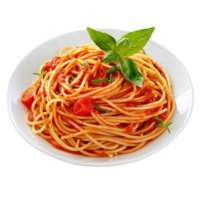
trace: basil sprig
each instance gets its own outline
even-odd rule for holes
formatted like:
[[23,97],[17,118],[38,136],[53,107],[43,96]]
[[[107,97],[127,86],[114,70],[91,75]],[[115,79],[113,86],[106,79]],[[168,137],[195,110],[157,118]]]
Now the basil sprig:
[[84,60],[83,67],[82,66],[83,70],[86,66],[88,62],[88,60],[86,60],[85,62]]
[[159,124],[155,124],[161,126],[158,128],[166,128],[170,134],[170,129],[167,127],[173,123],[173,122],[168,123],[166,126],[163,124],[163,120],[157,116],[154,118],[160,122]]
[[93,83],[99,83],[107,81],[109,81],[109,79],[107,78],[105,79],[95,79],[90,81]]
[[115,65],[110,68],[111,69],[106,70],[106,73],[111,73],[115,71],[118,71],[119,70],[117,66]]
[[33,73],[33,75],[37,75],[41,77],[42,80],[43,76],[43,71],[45,66],[43,66],[40,73]]
[[95,109],[100,110],[100,111],[109,113],[113,111],[107,111],[101,108],[97,105],[94,103],[93,104]]
[[[71,79],[74,80],[77,78],[73,76],[72,77],[71,75]],[[74,87],[76,85],[74,84],[71,86]]]
[[120,67],[120,69],[125,78],[130,82],[140,87],[142,87],[143,83],[143,79],[144,79],[142,74],[137,67],[134,61],[126,57],[132,55],[143,49],[143,48],[146,44],[150,38],[155,28],[153,27],[146,29],[138,30],[127,34],[117,41],[111,36],[109,34],[100,32],[88,27],[87,29],[89,34],[91,38],[99,48],[105,51],[106,51],[106,53],[102,60],[102,62],[107,63],[118,62]]

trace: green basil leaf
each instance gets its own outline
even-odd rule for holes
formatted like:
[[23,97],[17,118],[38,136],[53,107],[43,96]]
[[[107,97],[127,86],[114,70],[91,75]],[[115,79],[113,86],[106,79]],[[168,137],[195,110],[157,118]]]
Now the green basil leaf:
[[109,81],[109,79],[107,78],[105,79],[95,79],[90,81],[93,83],[99,83],[107,81]]
[[108,51],[114,49],[114,48],[116,44],[116,39],[109,35],[109,34],[94,30],[94,29],[87,27],[87,30],[91,38],[98,47],[103,50],[107,52]]
[[41,74],[42,76],[43,72],[45,66],[43,66],[41,70]]
[[171,122],[166,125],[167,126],[168,126],[172,124],[174,122]]
[[117,41],[116,45],[117,46],[113,49],[121,55],[119,56],[123,56],[125,53],[126,55],[126,53],[129,49],[129,43],[130,45],[129,40],[128,38],[121,38],[121,39]]
[[150,38],[152,34],[155,29],[155,27],[151,27],[151,28],[139,30],[132,32],[129,33],[123,36],[122,38],[128,38],[129,40],[129,47],[128,51],[123,55],[126,56],[130,56],[136,53],[142,49],[146,44]]
[[38,73],[33,73],[33,75],[40,75],[38,76],[42,75]]
[[82,68],[84,69],[86,66],[88,62],[88,60],[85,60]]
[[116,52],[112,50],[111,50],[107,52],[104,56],[102,60],[103,63],[108,63],[119,62],[119,54]]
[[97,105],[94,103],[93,104],[95,109],[97,109],[103,112],[107,112],[105,110],[101,108]]
[[71,75],[71,79],[74,80],[77,78],[73,76],[72,77]]
[[139,70],[138,69],[136,65],[131,59],[122,57],[120,60],[119,65],[120,63],[120,69],[125,78],[130,82],[140,87],[142,87],[143,83],[143,76]]
[[106,70],[106,73],[111,73],[115,71],[119,71],[118,67],[116,66],[118,65],[115,65],[110,68],[111,69]]
[[157,119],[162,125],[163,121],[163,120],[157,116],[155,116],[156,121]]
[[109,79],[108,80],[111,85],[112,81],[112,73],[109,74]]

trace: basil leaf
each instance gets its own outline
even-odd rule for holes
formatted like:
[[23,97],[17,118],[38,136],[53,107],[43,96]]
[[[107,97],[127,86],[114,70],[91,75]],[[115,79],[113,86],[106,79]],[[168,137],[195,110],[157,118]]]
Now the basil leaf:
[[97,109],[103,112],[107,112],[105,110],[101,108],[97,105],[94,103],[93,104],[95,109]]
[[110,73],[109,76],[108,82],[111,84],[112,82],[112,73]]
[[111,73],[115,71],[119,71],[118,67],[116,66],[118,65],[115,65],[110,68],[111,69],[106,70],[106,73]]
[[117,41],[116,45],[117,46],[113,49],[121,55],[119,56],[123,56],[129,49],[129,43],[130,45],[129,40],[128,38],[121,38],[121,39]]
[[104,56],[102,60],[103,63],[106,63],[119,62],[119,54],[116,52],[112,50],[111,50],[107,52]]
[[150,38],[152,34],[155,29],[155,27],[150,27],[152,28],[138,30],[133,32],[131,32],[123,36],[122,38],[128,38],[129,40],[129,47],[128,51],[123,55],[125,56],[130,56],[134,54],[135,53],[136,53],[144,47]]
[[86,60],[86,62],[85,60],[82,68],[84,69],[86,66],[88,62],[88,60]]
[[43,75],[43,71],[45,66],[43,66],[41,70],[41,73],[34,73],[32,74],[37,75],[41,77],[42,78],[43,78],[42,73]]
[[166,125],[167,126],[168,126],[172,124],[174,122],[171,122]]
[[87,30],[91,38],[98,47],[103,50],[107,52],[107,51],[111,50],[115,47],[116,43],[116,39],[109,35],[109,34],[98,31],[95,30],[89,27],[87,27]]
[[161,123],[157,124],[154,125],[158,126],[160,125],[159,129],[160,128],[166,128],[170,134],[170,129],[167,127],[173,123],[173,122],[168,123],[166,126],[163,124],[163,120],[161,119],[157,116],[153,117]]
[[41,70],[41,77],[43,73],[43,71],[45,66],[43,66]]
[[109,79],[107,78],[105,79],[95,79],[90,81],[93,83],[99,83],[107,81],[109,81]]
[[72,77],[71,75],[71,79],[74,80],[77,78],[73,76]]
[[140,87],[142,87],[143,83],[143,76],[138,69],[136,65],[131,59],[122,57],[119,62],[121,71],[125,78],[130,82]]
[[155,116],[156,121],[157,119],[162,125],[163,122],[164,121],[157,116]]

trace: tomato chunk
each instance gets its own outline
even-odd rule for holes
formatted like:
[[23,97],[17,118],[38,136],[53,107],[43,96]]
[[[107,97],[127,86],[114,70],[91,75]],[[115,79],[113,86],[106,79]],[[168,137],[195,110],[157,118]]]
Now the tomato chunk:
[[126,132],[131,133],[133,130],[133,124],[129,124],[127,128],[126,127]]
[[30,108],[34,100],[34,89],[36,88],[33,87],[28,88],[22,95],[21,100],[23,103],[24,103]]
[[34,121],[34,117],[32,111],[31,113],[29,113],[28,119],[31,123],[32,122]]
[[55,69],[59,62],[57,61],[61,58],[57,56],[58,57],[54,57],[51,61],[47,62],[44,69],[46,70],[47,69],[51,68],[53,71]]
[[91,116],[91,112],[94,111],[94,104],[95,102],[93,98],[91,97],[86,97],[82,99],[79,99],[75,104],[73,109],[73,113],[76,115],[85,116]]

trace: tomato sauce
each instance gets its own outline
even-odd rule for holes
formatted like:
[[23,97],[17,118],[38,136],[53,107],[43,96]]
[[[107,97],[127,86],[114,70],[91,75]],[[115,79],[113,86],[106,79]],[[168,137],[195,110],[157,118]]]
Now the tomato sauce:
[[145,96],[145,103],[152,103],[153,102],[152,99],[154,96],[154,94],[152,93],[154,89],[154,86],[150,85],[147,85],[139,94],[139,96]]

